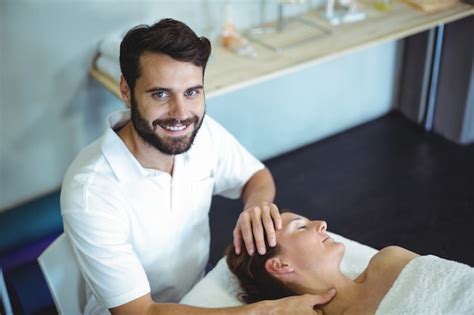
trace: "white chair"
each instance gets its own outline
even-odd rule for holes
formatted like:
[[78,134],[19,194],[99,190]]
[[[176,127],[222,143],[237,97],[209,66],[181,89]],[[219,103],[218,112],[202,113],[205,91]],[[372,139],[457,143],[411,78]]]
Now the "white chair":
[[82,314],[86,303],[85,290],[85,282],[80,272],[78,265],[74,256],[73,250],[66,235],[62,234],[55,240],[48,247],[38,258],[38,262],[45,278],[57,310],[59,314],[65,314],[69,315]]
[[0,300],[3,306],[5,314],[8,315],[12,315],[13,313],[8,293],[4,279],[2,270],[0,267]]

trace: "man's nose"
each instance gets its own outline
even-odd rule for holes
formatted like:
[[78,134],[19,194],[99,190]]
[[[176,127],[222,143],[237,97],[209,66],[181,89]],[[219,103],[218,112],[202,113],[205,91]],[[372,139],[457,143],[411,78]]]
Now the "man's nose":
[[174,97],[170,105],[169,114],[170,117],[181,120],[188,118],[187,115],[186,106],[184,101],[181,97],[177,96],[175,97]]
[[318,232],[321,233],[325,232],[327,229],[327,222],[325,221],[316,221],[315,227]]

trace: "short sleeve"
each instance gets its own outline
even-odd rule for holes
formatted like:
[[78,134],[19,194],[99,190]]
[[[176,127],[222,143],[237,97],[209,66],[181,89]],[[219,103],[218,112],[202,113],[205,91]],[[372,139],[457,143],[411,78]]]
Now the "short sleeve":
[[144,270],[134,250],[128,240],[128,225],[126,217],[116,209],[112,199],[102,198],[88,194],[85,207],[75,209],[73,204],[67,200],[61,200],[63,210],[64,230],[69,237],[82,273],[86,281],[93,292],[98,302],[108,308],[115,307],[131,301],[150,292],[150,286]]
[[244,186],[253,174],[264,168],[264,165],[243,147],[231,134],[215,121],[210,119],[209,123],[211,128],[212,135],[216,138],[215,143],[217,146],[217,168],[215,174],[216,179],[214,193],[229,198],[235,199],[240,197]]

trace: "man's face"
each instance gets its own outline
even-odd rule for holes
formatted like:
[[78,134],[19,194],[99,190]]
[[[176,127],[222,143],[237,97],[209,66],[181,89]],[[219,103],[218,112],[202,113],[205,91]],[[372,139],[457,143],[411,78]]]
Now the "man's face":
[[132,124],[139,136],[148,144],[167,155],[174,155],[186,152],[190,148],[201,125],[205,114],[205,102],[203,84],[202,67],[196,66],[189,62],[177,61],[166,55],[154,53],[145,53],[140,58],[140,68],[141,76],[137,79],[135,87],[130,99]]

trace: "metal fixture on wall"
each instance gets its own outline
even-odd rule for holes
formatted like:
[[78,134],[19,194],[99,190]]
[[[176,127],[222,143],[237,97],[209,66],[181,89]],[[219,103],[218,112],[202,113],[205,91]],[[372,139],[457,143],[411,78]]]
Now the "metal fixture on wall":
[[[284,50],[307,42],[307,41],[316,39],[320,37],[329,35],[331,31],[329,28],[313,19],[304,18],[304,14],[288,17],[286,16],[287,8],[296,6],[303,10],[304,10],[303,6],[307,6],[310,1],[304,0],[277,0],[277,18],[276,22],[265,25],[264,19],[262,14],[261,19],[262,25],[250,29],[245,35],[248,39],[274,51],[279,52]],[[311,28],[314,29],[313,34],[309,37],[297,41],[292,43],[281,45],[277,45],[268,40],[268,37],[282,35],[289,30],[289,25],[294,22],[302,24]]]
[[432,49],[433,60],[431,68],[431,74],[429,80],[429,91],[426,106],[424,121],[424,127],[426,131],[430,131],[433,129],[433,125],[436,102],[437,93],[442,50],[443,39],[444,31],[444,24],[440,24],[437,28],[430,31],[437,34],[430,36],[435,36],[435,40],[433,44],[433,51]]

